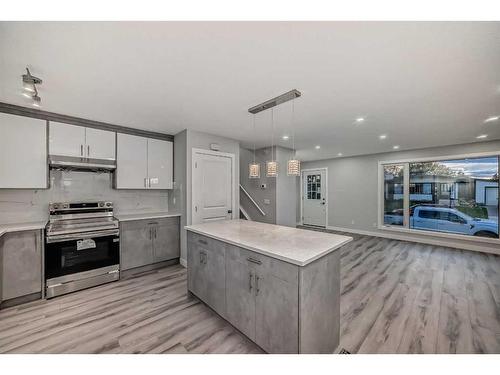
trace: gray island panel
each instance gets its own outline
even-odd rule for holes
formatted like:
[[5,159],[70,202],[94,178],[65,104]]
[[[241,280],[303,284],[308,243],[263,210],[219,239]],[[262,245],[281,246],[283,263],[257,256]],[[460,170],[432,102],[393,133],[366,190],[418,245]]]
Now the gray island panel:
[[[333,353],[338,346],[340,325],[340,252],[336,250],[353,238],[323,233],[318,237],[316,232],[273,225],[235,220],[230,220],[185,227],[188,231],[188,290],[208,305],[268,353]],[[304,245],[310,233],[311,237],[309,248],[297,248],[298,244]]]

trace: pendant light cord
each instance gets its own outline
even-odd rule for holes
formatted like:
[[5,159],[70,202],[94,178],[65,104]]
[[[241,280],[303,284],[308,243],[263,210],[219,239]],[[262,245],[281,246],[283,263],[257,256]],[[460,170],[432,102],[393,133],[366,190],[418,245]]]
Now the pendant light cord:
[[272,160],[273,162],[274,160],[274,156],[273,152],[274,144],[274,108],[271,108],[271,113],[272,131],[272,146],[271,150],[272,156],[271,154]]
[[292,124],[292,141],[293,157],[295,158],[296,153],[295,146],[295,130],[294,111],[294,107],[295,99],[293,99],[292,102],[292,120],[291,118]]
[[253,162],[255,165],[256,155],[256,145],[255,141],[256,133],[256,127],[255,114],[253,114],[253,141]]

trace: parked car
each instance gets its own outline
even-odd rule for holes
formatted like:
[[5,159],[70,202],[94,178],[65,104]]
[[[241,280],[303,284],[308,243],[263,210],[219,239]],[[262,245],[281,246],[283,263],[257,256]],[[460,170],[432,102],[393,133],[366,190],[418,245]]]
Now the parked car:
[[[410,228],[415,229],[429,230],[450,233],[455,233],[468,235],[494,238],[498,238],[498,222],[493,220],[488,219],[474,218],[456,209],[442,206],[430,206],[422,205],[412,207],[410,219]],[[403,222],[403,216],[398,212],[384,215],[384,223],[391,225],[401,225]]]

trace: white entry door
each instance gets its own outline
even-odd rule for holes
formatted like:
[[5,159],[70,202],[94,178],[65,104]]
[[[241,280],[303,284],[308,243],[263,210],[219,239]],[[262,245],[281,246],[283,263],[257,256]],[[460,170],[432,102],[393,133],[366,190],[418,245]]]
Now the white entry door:
[[302,215],[303,219],[302,221],[304,225],[309,225],[326,227],[327,203],[326,178],[326,169],[319,169],[317,170],[302,171]]
[[192,190],[192,224],[195,224],[209,221],[229,219],[232,218],[233,206],[233,165],[234,160],[231,156],[224,153],[207,152],[201,151],[193,151]]

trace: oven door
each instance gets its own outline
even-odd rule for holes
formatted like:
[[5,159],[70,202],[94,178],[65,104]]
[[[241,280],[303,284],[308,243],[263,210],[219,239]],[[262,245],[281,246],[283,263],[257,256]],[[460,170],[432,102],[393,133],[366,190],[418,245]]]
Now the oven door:
[[109,231],[101,234],[97,233],[81,235],[65,236],[58,238],[52,238],[48,237],[45,247],[45,278],[49,279],[62,276],[96,269],[119,264],[119,231]]

